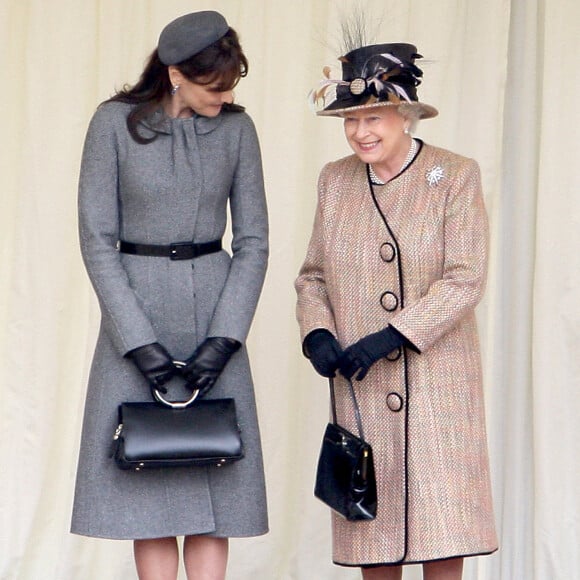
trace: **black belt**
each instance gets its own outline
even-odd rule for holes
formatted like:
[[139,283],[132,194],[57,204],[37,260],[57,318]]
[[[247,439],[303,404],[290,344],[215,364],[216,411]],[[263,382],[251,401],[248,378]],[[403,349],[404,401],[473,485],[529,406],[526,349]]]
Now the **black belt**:
[[222,248],[222,244],[221,240],[214,240],[209,242],[201,243],[181,242],[164,245],[140,244],[120,240],[118,248],[121,253],[144,256],[161,257],[167,257],[173,260],[189,260],[204,255],[220,251]]

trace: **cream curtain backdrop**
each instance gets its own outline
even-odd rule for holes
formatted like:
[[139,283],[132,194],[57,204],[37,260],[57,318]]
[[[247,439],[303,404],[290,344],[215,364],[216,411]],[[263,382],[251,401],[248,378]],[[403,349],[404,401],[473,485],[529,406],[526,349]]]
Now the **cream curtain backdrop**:
[[[440,108],[440,116],[419,126],[418,135],[429,142],[472,156],[481,164],[492,229],[492,252],[487,295],[478,312],[484,351],[489,438],[500,552],[466,562],[466,580],[580,580],[580,473],[578,468],[580,344],[578,248],[580,230],[577,112],[580,6],[576,0],[426,0],[402,1],[263,0],[0,0],[0,46],[2,57],[0,116],[4,128],[0,143],[0,401],[0,580],[117,580],[135,578],[130,543],[75,537],[68,530],[86,380],[98,322],[98,308],[79,257],[76,228],[76,182],[84,133],[95,106],[124,83],[135,81],[164,24],[178,15],[197,9],[218,9],[239,32],[250,62],[250,76],[239,85],[237,96],[255,120],[261,138],[271,219],[271,262],[263,295],[249,341],[261,418],[269,495],[271,533],[261,538],[232,541],[228,580],[315,580],[359,578],[359,571],[331,565],[328,511],[312,497],[315,462],[327,414],[327,386],[302,357],[294,315],[293,281],[304,255],[314,212],[316,177],[324,162],[349,153],[339,120],[315,118],[306,105],[306,94],[319,80],[323,65],[337,63],[340,14],[359,4],[368,14],[370,29],[382,22],[376,41],[411,41],[426,58],[422,99]],[[405,579],[420,578],[418,567],[407,569]]]

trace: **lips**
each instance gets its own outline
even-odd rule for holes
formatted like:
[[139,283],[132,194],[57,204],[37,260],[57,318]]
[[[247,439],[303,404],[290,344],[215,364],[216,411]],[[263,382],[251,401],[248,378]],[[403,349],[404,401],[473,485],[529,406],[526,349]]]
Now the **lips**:
[[359,149],[363,152],[369,152],[375,149],[379,143],[379,141],[378,140],[370,143],[358,143],[358,145]]

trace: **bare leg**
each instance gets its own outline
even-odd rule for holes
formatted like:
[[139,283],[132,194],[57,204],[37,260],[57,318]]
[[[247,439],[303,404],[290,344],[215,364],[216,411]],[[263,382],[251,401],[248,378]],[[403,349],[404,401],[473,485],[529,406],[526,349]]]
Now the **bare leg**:
[[463,558],[454,558],[452,559],[423,563],[423,576],[424,580],[461,580],[463,568]]
[[175,537],[168,537],[155,539],[139,540],[134,540],[134,554],[138,576],[140,580],[176,580],[178,571],[179,557],[177,542]]
[[188,580],[224,580],[226,572],[229,546],[227,538],[218,538],[207,536],[186,536],[184,542],[184,562]]
[[379,566],[381,567],[367,568],[362,568],[362,574],[363,580],[401,580],[402,576],[402,566]]

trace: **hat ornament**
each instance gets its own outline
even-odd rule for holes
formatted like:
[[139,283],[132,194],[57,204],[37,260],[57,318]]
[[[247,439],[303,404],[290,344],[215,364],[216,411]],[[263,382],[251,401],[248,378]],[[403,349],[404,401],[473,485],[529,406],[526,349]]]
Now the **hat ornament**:
[[[361,98],[367,95],[388,100],[394,102],[406,101],[413,102],[405,89],[393,79],[404,80],[406,84],[416,87],[421,83],[422,71],[412,63],[403,61],[390,53],[380,53],[370,57],[362,67],[361,74],[350,81],[329,78],[331,69],[327,66],[323,68],[323,73],[326,78],[321,81],[319,87],[311,91],[309,98],[312,105],[316,106],[320,100],[324,100],[328,96],[327,92],[332,86],[335,90],[338,86],[347,87],[350,93],[357,98]],[[340,61],[349,62],[345,57],[341,57]],[[414,54],[414,58],[423,58],[418,54]]]

